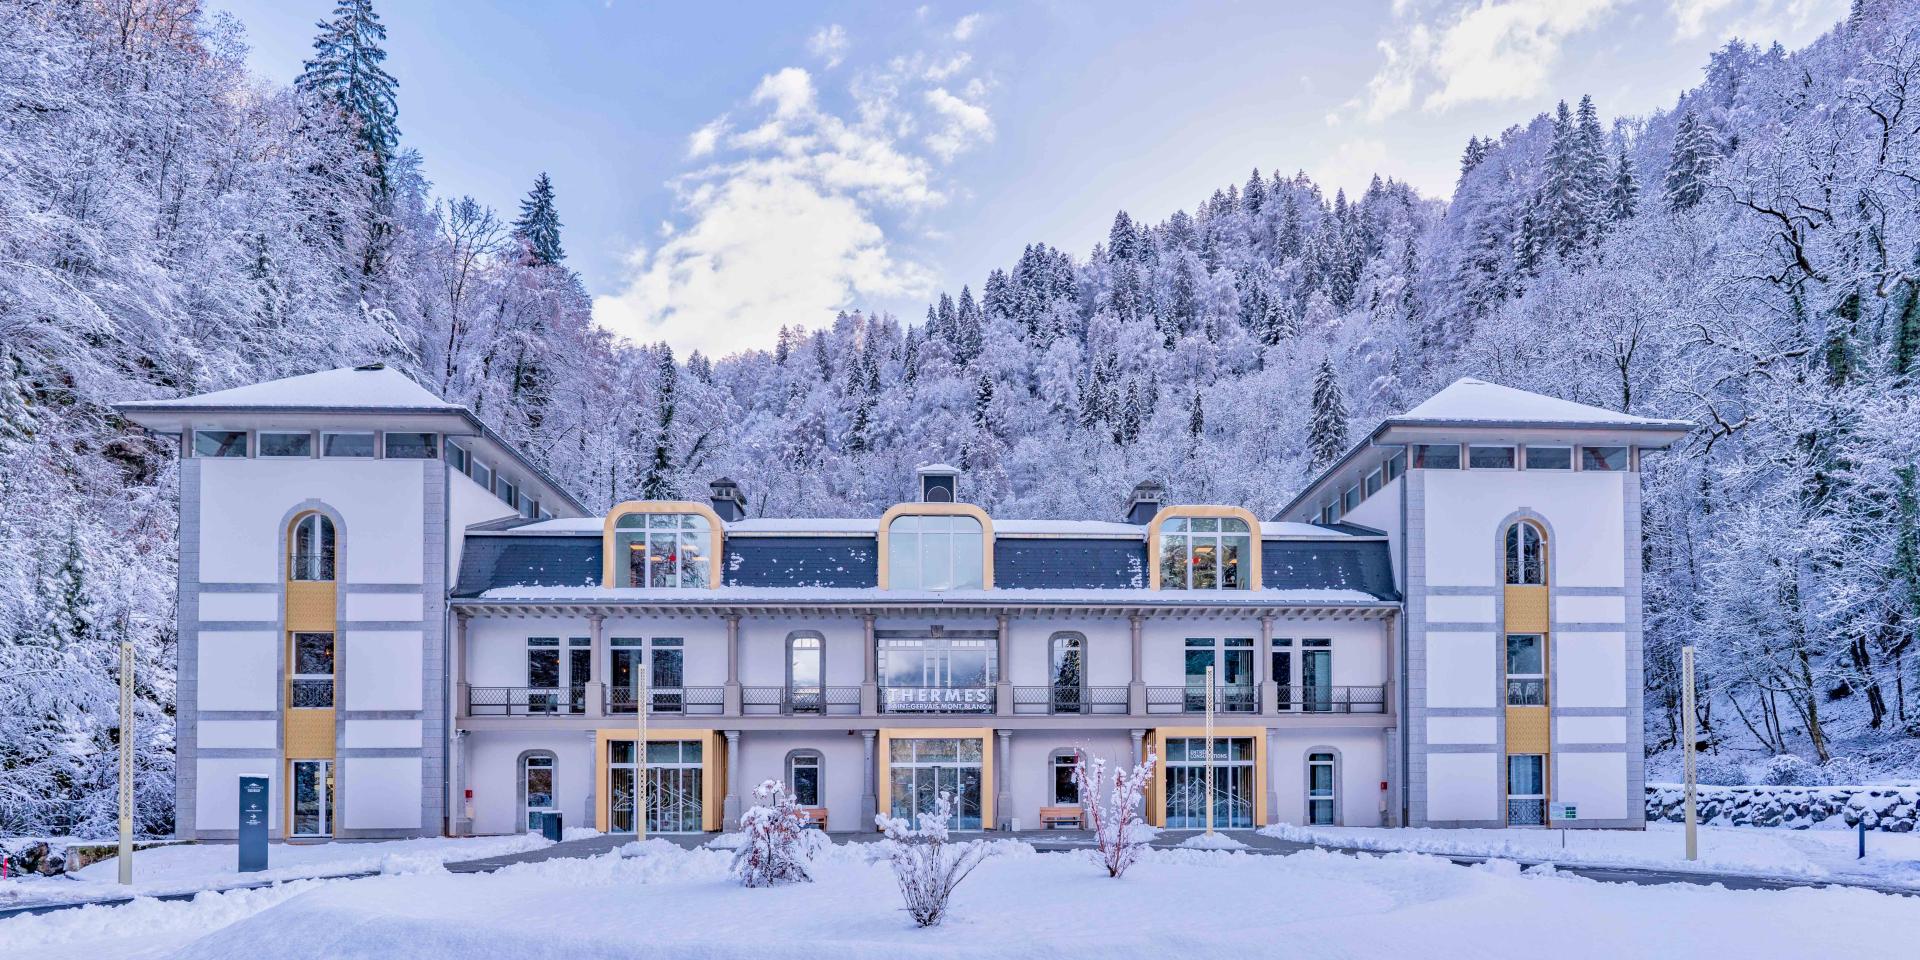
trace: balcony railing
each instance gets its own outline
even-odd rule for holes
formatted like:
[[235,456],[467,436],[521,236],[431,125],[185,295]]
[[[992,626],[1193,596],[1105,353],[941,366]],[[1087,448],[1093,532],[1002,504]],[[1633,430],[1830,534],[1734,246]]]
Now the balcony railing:
[[476,716],[531,716],[577,714],[585,712],[585,687],[576,686],[569,689],[518,687],[470,687],[468,693],[468,714]]
[[[1188,685],[1176,687],[1147,687],[1147,713],[1163,713],[1200,714],[1206,711],[1206,689],[1204,685]],[[1213,707],[1216,714],[1250,714],[1259,712],[1259,688],[1251,684],[1216,686]]]
[[1386,713],[1385,685],[1315,686],[1301,686],[1283,685],[1277,689],[1277,709],[1281,712],[1332,713]]
[[1111,714],[1124,715],[1128,710],[1127,688],[1123,686],[1068,688],[1049,686],[1014,687],[1014,713],[1019,714],[1079,715]]
[[878,691],[878,708],[882,713],[910,714],[993,714],[996,709],[995,688],[990,685],[980,686],[946,687],[911,686],[881,686]]
[[[650,687],[647,692],[650,715],[722,715],[724,711],[723,687],[713,686],[698,687]],[[627,687],[612,687],[607,690],[606,711],[610,714],[635,714],[637,691]]]
[[860,709],[860,688],[856,686],[798,687],[764,686],[750,686],[742,688],[742,713],[746,715],[777,715],[800,716],[840,715],[858,714]]

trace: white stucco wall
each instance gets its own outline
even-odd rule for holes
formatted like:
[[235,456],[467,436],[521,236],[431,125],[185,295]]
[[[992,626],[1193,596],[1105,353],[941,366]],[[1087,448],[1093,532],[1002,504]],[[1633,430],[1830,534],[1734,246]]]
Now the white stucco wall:
[[[473,831],[478,834],[524,833],[520,794],[521,786],[518,762],[523,750],[545,750],[556,756],[555,797],[565,826],[593,827],[593,811],[587,807],[587,796],[592,788],[593,770],[592,737],[587,731],[509,733],[491,732],[469,734],[466,740],[467,786],[473,790],[474,818]],[[456,797],[456,808],[464,801]]]
[[423,575],[423,471],[429,462],[408,460],[332,460],[208,459],[198,460],[201,475],[200,548],[201,579],[206,582],[277,583],[284,577],[280,560],[281,526],[294,507],[309,500],[322,501],[341,515],[342,580],[352,583],[419,584]]
[[1571,803],[1577,806],[1577,820],[1619,820],[1628,817],[1627,756],[1620,752],[1559,752],[1553,756],[1555,787],[1552,803],[1557,807]]
[[1336,790],[1338,821],[1342,826],[1378,826],[1383,822],[1381,781],[1386,779],[1384,735],[1380,730],[1284,730],[1273,736],[1269,754],[1269,774],[1273,781],[1276,803],[1269,816],[1273,821],[1299,825],[1306,822],[1305,796],[1307,755],[1330,747],[1336,754]]
[[860,829],[861,797],[864,784],[865,760],[863,739],[857,733],[820,731],[800,733],[749,731],[741,737],[740,783],[733,786],[744,809],[752,804],[752,791],[764,780],[787,780],[785,765],[788,752],[799,749],[819,750],[822,759],[820,800],[829,810],[829,830],[839,831]]
[[340,825],[347,829],[416,829],[422,826],[420,793],[422,780],[422,760],[418,757],[346,757],[335,762],[340,766],[341,803],[336,806]]
[[279,637],[273,630],[217,631],[202,630],[198,635],[197,675],[198,679],[196,709],[204,711],[254,711],[278,709],[280,692],[278,677]]
[[1523,507],[1545,518],[1552,534],[1553,582],[1562,587],[1621,587],[1624,582],[1624,483],[1639,481],[1636,473],[1471,470],[1432,470],[1424,472],[1426,573],[1430,586],[1496,586],[1501,582],[1496,547],[1502,519]]
[[1482,753],[1432,753],[1427,756],[1428,775],[1426,779],[1427,816],[1429,820],[1447,821],[1466,820],[1505,820],[1500,804],[1504,793],[1504,781],[1501,776],[1502,761],[1500,753]]

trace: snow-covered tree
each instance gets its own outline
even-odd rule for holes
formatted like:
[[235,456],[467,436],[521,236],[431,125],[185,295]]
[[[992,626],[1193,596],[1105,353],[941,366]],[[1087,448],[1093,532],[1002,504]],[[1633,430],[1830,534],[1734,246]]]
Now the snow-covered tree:
[[824,840],[823,835],[809,829],[795,797],[780,780],[766,780],[753,790],[754,805],[742,814],[739,827],[744,838],[736,850],[731,870],[734,876],[745,887],[758,887],[813,881],[807,868],[813,852],[809,839]]
[[1673,145],[1664,180],[1664,193],[1669,209],[1679,211],[1690,209],[1704,198],[1719,158],[1719,144],[1712,127],[1691,109],[1681,116],[1673,141]]
[[948,832],[953,812],[952,795],[944,790],[936,797],[933,809],[916,814],[917,826],[906,819],[876,813],[875,822],[885,838],[876,848],[875,856],[885,858],[892,867],[908,913],[919,928],[939,925],[945,917],[953,890],[985,859],[993,854],[995,848],[985,840],[955,841]]
[[1323,359],[1315,373],[1311,402],[1311,420],[1308,432],[1309,468],[1316,469],[1336,461],[1348,448],[1348,412],[1338,378],[1330,359]]
[[1145,790],[1151,778],[1156,758],[1150,750],[1143,761],[1126,767],[1116,766],[1111,776],[1107,775],[1106,760],[1076,753],[1073,777],[1094,842],[1093,856],[1113,878],[1120,878],[1146,849],[1154,831],[1143,819]]
[[382,66],[387,55],[383,47],[387,32],[370,0],[336,0],[332,18],[315,24],[321,31],[313,43],[314,56],[306,62],[296,85],[302,91],[324,98],[349,118],[378,181],[384,187],[391,186],[392,164],[398,144],[396,81]]
[[536,264],[550,266],[560,264],[566,257],[560,241],[561,223],[557,213],[552,185],[548,175],[542,171],[527,197],[522,200],[520,216],[513,222],[513,235],[523,246],[530,261]]

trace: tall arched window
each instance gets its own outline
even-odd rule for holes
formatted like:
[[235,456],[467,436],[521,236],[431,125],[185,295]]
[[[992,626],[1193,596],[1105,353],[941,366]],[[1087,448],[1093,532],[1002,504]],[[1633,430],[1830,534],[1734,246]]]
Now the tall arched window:
[[1216,512],[1200,513],[1197,507],[1193,515],[1177,515],[1178,508],[1170,508],[1155,520],[1151,529],[1156,537],[1156,582],[1159,589],[1251,589],[1258,580],[1258,552],[1254,526],[1244,511],[1231,511],[1236,515],[1220,515]]
[[888,589],[915,590],[982,589],[985,584],[986,535],[981,520],[965,514],[905,514],[891,520],[886,529],[888,541]]
[[814,633],[793,633],[788,637],[788,705],[792,713],[823,713],[824,649],[822,636]]
[[1537,525],[1522,520],[1508,527],[1505,539],[1505,582],[1510,585],[1545,585],[1547,574],[1543,535]]
[[1051,637],[1050,666],[1051,710],[1057,713],[1080,713],[1083,709],[1083,696],[1085,680],[1084,639],[1080,633],[1062,632]]
[[318,513],[309,513],[295,521],[290,544],[289,581],[335,581],[336,535],[334,525],[329,517]]
[[529,831],[541,830],[543,814],[558,812],[555,790],[556,759],[552,753],[536,752],[522,756],[522,791],[524,828]]

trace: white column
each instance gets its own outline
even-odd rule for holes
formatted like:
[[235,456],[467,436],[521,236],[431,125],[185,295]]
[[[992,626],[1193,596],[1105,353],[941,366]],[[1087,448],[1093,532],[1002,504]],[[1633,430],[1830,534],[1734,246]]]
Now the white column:
[[[862,715],[869,716],[878,714],[877,654],[874,618],[871,614],[862,617],[863,629],[863,679],[860,689],[860,711]],[[869,755],[869,767],[872,767],[872,759]],[[869,740],[869,754],[872,745]]]
[[1272,716],[1277,712],[1278,700],[1278,685],[1286,681],[1271,675],[1273,628],[1274,617],[1264,614],[1260,619],[1260,632],[1254,670],[1259,681],[1259,710],[1263,715]]
[[742,811],[739,791],[740,773],[739,766],[740,742],[740,730],[725,730],[724,734],[726,746],[726,790],[723,802],[723,831],[738,823]]
[[1269,727],[1265,732],[1266,741],[1265,748],[1267,759],[1266,782],[1265,787],[1267,795],[1266,802],[1267,820],[1269,824],[1279,822],[1278,813],[1278,793],[1277,782],[1280,765],[1275,743],[1277,732],[1275,728]]
[[997,675],[995,687],[996,714],[1005,716],[1014,714],[1013,689],[1009,679],[1010,673],[1010,618],[1004,614],[997,617]]
[[740,616],[731,615],[725,618],[726,630],[727,677],[723,690],[723,714],[727,716],[739,716],[742,712],[742,687],[740,681]]
[[1129,615],[1131,663],[1131,677],[1128,690],[1129,713],[1135,715],[1143,715],[1147,713],[1147,696],[1143,676],[1143,649],[1142,620],[1139,614]]
[[1011,761],[1011,743],[1013,731],[1009,729],[1002,729],[997,731],[998,748],[996,756],[995,828],[1006,828],[1011,821],[1012,802],[1010,785]]
[[876,786],[877,772],[875,750],[877,735],[877,730],[861,730],[864,750],[863,786],[860,829],[872,829],[878,809],[877,805]]
[[589,730],[584,732],[589,742],[587,751],[588,767],[587,789],[585,794],[584,821],[580,826],[592,828],[597,828],[597,815],[596,800],[600,779],[605,769],[603,760],[598,754],[598,742],[597,731]]
[[454,715],[457,719],[465,719],[469,714],[469,686],[467,678],[467,666],[468,618],[463,614],[455,612],[455,634],[453,646],[454,696],[455,696]]
[[472,834],[472,821],[467,794],[469,788],[468,779],[467,743],[471,732],[463,729],[455,729],[451,749],[453,800],[451,833],[455,836],[466,836]]
[[1145,761],[1144,744],[1145,729],[1131,729],[1129,732],[1132,749],[1133,762],[1137,764]]

